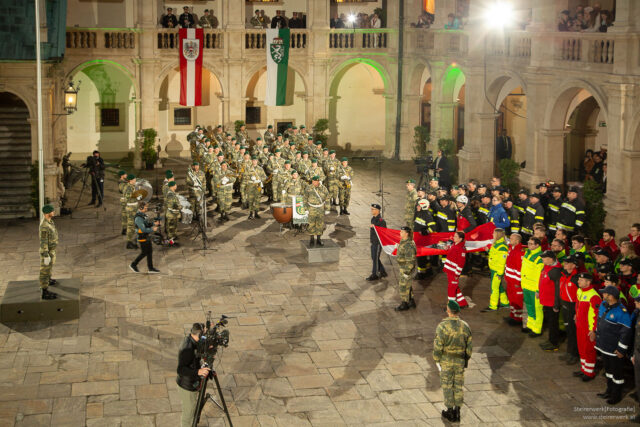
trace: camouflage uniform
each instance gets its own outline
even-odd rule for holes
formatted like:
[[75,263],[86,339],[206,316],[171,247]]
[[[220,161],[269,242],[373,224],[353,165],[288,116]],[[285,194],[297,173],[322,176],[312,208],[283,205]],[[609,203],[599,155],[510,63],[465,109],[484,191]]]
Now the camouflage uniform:
[[397,248],[397,260],[399,267],[399,294],[403,302],[409,302],[412,291],[411,284],[416,262],[416,254],[417,250],[413,239],[409,237],[400,241]]
[[[243,205],[246,205],[247,198],[246,189],[247,185],[249,181],[250,177],[246,172],[252,164],[250,159],[243,159],[240,164],[239,168],[240,192],[241,198]],[[242,206],[245,207],[247,206]]]
[[[195,217],[201,209],[201,201],[204,195],[205,176],[204,172],[201,170],[195,171],[191,166],[187,173],[186,181],[188,188],[189,196],[188,198],[191,205],[191,209]],[[198,182],[193,178],[197,178]]]
[[168,188],[165,198],[166,214],[166,219],[165,223],[166,225],[167,239],[172,240],[176,238],[178,223],[181,213],[181,206],[177,196],[175,192]]
[[[340,179],[339,184],[339,194],[340,206],[341,210],[346,211],[349,205],[351,192],[352,180],[354,173],[352,167],[348,165],[344,168],[341,164],[338,168],[338,174]],[[347,179],[343,179],[344,176],[348,177]]]
[[303,192],[303,201],[305,209],[308,211],[308,231],[311,236],[321,236],[324,230],[324,217],[327,210],[328,212],[329,197],[329,193],[326,187],[321,184],[316,187],[313,184],[306,186]]
[[135,234],[135,226],[134,221],[137,210],[137,201],[133,199],[132,195],[135,189],[133,184],[127,183],[123,193],[123,198],[125,199],[126,203],[127,228],[126,235],[127,241],[137,246],[137,242]]
[[317,176],[321,179],[320,180],[321,185],[325,180],[325,176],[322,167],[318,166],[314,167],[312,166],[309,170],[307,177],[307,180],[310,181],[313,176]]
[[216,182],[218,189],[218,201],[219,209],[221,214],[228,213],[231,209],[233,190],[233,185],[236,180],[235,173],[232,171],[227,169],[226,171],[222,170],[218,176],[218,181]]
[[274,133],[272,131],[268,130],[266,131],[265,132],[263,138],[265,142],[266,145],[271,149],[276,139],[276,137]]
[[240,140],[241,145],[247,146],[251,144],[253,142],[252,141],[249,136],[248,131],[245,129],[244,131],[240,130],[236,132],[236,138],[239,142]]
[[262,189],[264,185],[264,181],[266,180],[266,175],[263,169],[259,166],[250,165],[245,171],[245,175],[247,178],[246,191],[248,207],[249,210],[258,213]]
[[202,160],[203,169],[205,173],[206,190],[209,194],[213,196],[213,188],[211,183],[213,162],[217,162],[213,154],[208,152],[203,155]]
[[279,201],[285,203],[289,203],[290,201],[286,199],[286,191],[289,183],[292,179],[291,174],[291,169],[284,168],[278,176],[278,193]]
[[120,180],[118,183],[118,190],[121,195],[120,199],[121,211],[121,226],[122,230],[127,230],[127,221],[126,204],[126,200],[124,197],[124,191],[127,185],[127,180]]
[[336,202],[337,202],[339,195],[338,167],[338,160],[329,158],[324,165],[324,170],[326,178],[326,183],[330,194],[330,198]]
[[210,170],[210,175],[211,175],[210,179],[212,192],[212,196],[217,199],[218,193],[218,188],[216,184],[218,175],[219,175],[221,171],[220,163],[217,159],[213,159],[215,160],[211,163]]
[[[295,169],[299,172],[301,178],[305,178],[305,177],[309,176],[309,172],[311,168],[311,160],[302,158],[297,162]],[[311,177],[313,176],[312,174]]]
[[416,202],[418,198],[417,192],[415,188],[407,192],[407,197],[405,205],[404,215],[404,219],[407,227],[409,227],[413,232],[414,218],[416,210]]
[[440,378],[444,396],[444,403],[447,408],[462,407],[463,401],[464,369],[472,353],[472,337],[470,328],[468,324],[456,316],[444,319],[437,327],[434,343],[433,356],[435,362],[441,365]]
[[286,190],[286,200],[289,201],[292,196],[299,196],[303,195],[304,183],[300,178],[294,179],[293,176],[287,184]]
[[[56,260],[56,248],[58,244],[58,233],[53,221],[45,218],[44,217],[39,226],[40,244],[40,268],[39,281],[41,289],[47,289],[48,286],[51,279],[52,268]],[[46,257],[50,257],[50,261],[48,265],[45,265],[44,261]]]

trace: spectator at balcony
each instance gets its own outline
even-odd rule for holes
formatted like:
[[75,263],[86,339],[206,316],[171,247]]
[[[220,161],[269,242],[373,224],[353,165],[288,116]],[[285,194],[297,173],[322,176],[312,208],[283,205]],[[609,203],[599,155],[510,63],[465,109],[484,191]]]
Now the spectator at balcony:
[[585,16],[585,20],[588,20],[588,28],[584,31],[589,32],[595,32],[599,31],[600,26],[601,14],[601,7],[599,3],[595,3],[592,7],[588,7],[584,8]]
[[585,15],[584,12],[579,12],[576,16],[576,18],[572,20],[573,26],[573,31],[578,31],[580,32],[585,30],[589,28],[589,24],[588,19],[585,19]]
[[176,28],[178,25],[178,21],[176,17],[173,13],[173,9],[171,8],[167,8],[167,13],[161,17],[161,24],[163,28]]
[[276,10],[276,16],[272,19],[271,23],[271,27],[272,29],[277,28],[286,28],[288,25],[286,17],[284,17],[280,10]]
[[262,24],[263,28],[269,28],[271,23],[271,19],[266,15],[264,10],[260,10],[260,20]]
[[580,5],[577,5],[575,8],[574,12],[570,14],[570,19],[573,20],[577,19],[578,16],[584,13],[584,6]]
[[381,28],[382,24],[381,21],[378,16],[377,13],[373,13],[373,14],[370,21],[370,27],[376,29]]
[[199,23],[199,25],[203,28],[209,28],[216,29],[218,26],[218,20],[212,12],[207,9],[204,10],[204,15],[200,18]]
[[299,19],[297,11],[292,13],[292,17],[289,21],[289,28],[302,28],[302,23],[301,19]]
[[195,26],[195,20],[193,15],[189,12],[189,7],[184,5],[183,9],[183,13],[180,15],[179,20],[180,26],[183,28],[194,28]]
[[460,24],[459,21],[453,13],[449,13],[448,16],[448,21],[445,25],[444,28],[449,30],[456,29],[456,30],[460,28]]
[[569,15],[569,11],[567,10],[563,10],[560,14],[559,18],[558,29],[559,32],[567,32],[571,30],[570,26]]
[[611,18],[610,14],[608,10],[602,10],[600,13],[600,24],[598,28],[599,33],[600,32],[607,32],[608,27],[612,26]]
[[253,28],[263,28],[262,22],[260,19],[260,11],[256,9],[255,13],[250,20],[250,26]]
[[460,4],[457,9],[456,16],[458,20],[459,24],[459,28],[463,28],[467,25],[468,21],[468,5]]
[[338,18],[337,13],[332,20],[331,27],[332,28],[341,29],[345,28],[346,17],[345,17],[344,13],[341,13]]

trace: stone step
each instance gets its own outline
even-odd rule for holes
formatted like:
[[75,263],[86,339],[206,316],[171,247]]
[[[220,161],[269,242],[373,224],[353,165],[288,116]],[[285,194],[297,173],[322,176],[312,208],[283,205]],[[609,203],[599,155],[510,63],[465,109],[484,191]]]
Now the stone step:
[[19,174],[23,174],[30,175],[30,167],[23,165],[14,165],[8,164],[4,162],[0,162],[0,173],[5,174],[13,174],[11,175]]
[[23,119],[0,119],[0,129],[21,129],[30,130],[31,128],[30,124]]
[[9,160],[27,160],[28,163],[31,163],[31,155],[30,150],[24,149],[19,151],[17,150],[13,151],[5,150],[0,150],[0,163]]
[[29,138],[30,139],[31,134],[30,130],[9,130],[0,128],[0,139],[10,138],[13,139],[17,137]]
[[4,138],[0,138],[0,151],[31,151],[31,137],[18,137],[16,138],[10,138],[12,139]]
[[28,116],[29,112],[27,108],[25,107],[11,107],[4,106],[0,107],[0,113],[17,113],[24,114]]
[[18,166],[24,168],[25,166],[28,170],[31,164],[30,158],[26,157],[4,157],[0,156],[0,168],[3,168],[7,166]]
[[0,187],[0,196],[4,202],[4,197],[19,196],[24,196],[30,193],[31,189],[31,183],[27,183],[30,185],[26,185],[16,186],[15,185],[4,187]]
[[7,179],[3,179],[0,183],[0,195],[3,191],[7,190],[24,193],[30,191],[32,185],[30,177],[28,180],[23,178],[19,180],[17,179],[11,180]]
[[2,196],[2,206],[13,205],[29,205],[31,202],[31,198],[30,194],[27,195],[22,194],[18,195],[14,195]]

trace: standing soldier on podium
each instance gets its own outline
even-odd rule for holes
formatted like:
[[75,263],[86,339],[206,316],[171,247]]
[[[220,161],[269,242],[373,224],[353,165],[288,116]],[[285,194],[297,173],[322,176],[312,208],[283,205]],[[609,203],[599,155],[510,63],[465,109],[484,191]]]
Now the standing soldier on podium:
[[325,186],[321,184],[319,176],[312,176],[312,184],[303,189],[303,203],[305,208],[308,212],[308,231],[310,235],[310,247],[315,245],[322,246],[324,245],[321,240],[325,225],[324,220],[325,215],[329,213],[329,202],[330,204],[329,192]]
[[51,279],[52,268],[56,260],[56,248],[58,244],[58,232],[52,220],[54,215],[54,209],[52,205],[46,205],[42,207],[43,218],[39,226],[40,244],[40,271],[39,280],[41,291],[41,296],[43,300],[49,300],[56,299],[57,294],[49,291],[48,286],[57,284],[57,281]]

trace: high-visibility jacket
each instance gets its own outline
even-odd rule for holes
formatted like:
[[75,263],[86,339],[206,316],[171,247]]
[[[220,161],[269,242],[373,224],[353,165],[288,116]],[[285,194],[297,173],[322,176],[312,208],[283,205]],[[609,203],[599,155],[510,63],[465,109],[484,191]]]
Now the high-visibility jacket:
[[540,275],[544,266],[541,257],[540,259],[541,248],[539,247],[532,251],[528,249],[526,250],[525,255],[522,261],[521,275],[522,279],[522,288],[531,291],[538,291],[539,281]]
[[524,249],[521,243],[510,249],[506,261],[505,272],[505,276],[506,280],[516,280],[519,284],[521,281],[521,274],[522,262],[524,255]]
[[437,211],[435,217],[436,224],[439,232],[451,232],[455,231],[456,223],[456,213],[454,209],[453,210],[449,204],[447,207],[437,206]]
[[446,258],[444,262],[443,270],[447,273],[454,274],[455,276],[459,276],[464,268],[465,262],[465,251],[464,240],[462,242],[452,245],[450,249],[448,250]]
[[504,238],[500,238],[498,241],[494,242],[489,251],[488,258],[488,266],[492,272],[501,276],[505,273],[506,262],[509,250]]
[[569,231],[573,231],[577,228],[582,227],[585,219],[585,211],[584,204],[576,198],[572,201],[567,200],[562,203],[558,217],[557,227],[562,228]]
[[523,233],[529,234],[533,234],[533,227],[535,223],[542,223],[544,220],[544,207],[538,202],[534,204],[530,204],[524,209],[525,213],[521,222],[521,229]]
[[601,297],[593,287],[589,286],[585,288],[578,289],[577,294],[578,302],[576,306],[576,327],[582,330],[593,331],[595,330],[597,325],[596,322],[599,306],[601,303]]
[[571,302],[575,303],[577,300],[577,293],[579,289],[577,285],[578,277],[577,278],[578,273],[577,268],[574,268],[570,274],[563,269],[560,281],[560,296],[563,301],[567,302]]
[[481,204],[478,208],[477,213],[477,221],[478,225],[481,225],[489,222],[489,212],[492,206],[488,205]]
[[553,198],[550,198],[545,212],[547,219],[546,223],[550,231],[554,231],[558,228],[556,226],[558,219],[561,205],[564,201],[562,197],[557,199]]

